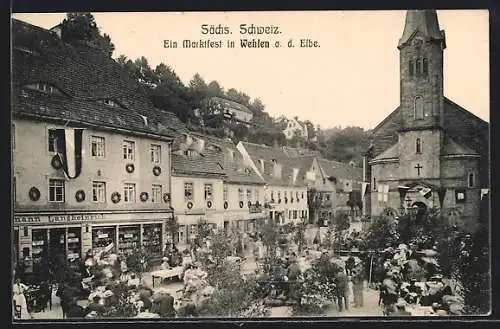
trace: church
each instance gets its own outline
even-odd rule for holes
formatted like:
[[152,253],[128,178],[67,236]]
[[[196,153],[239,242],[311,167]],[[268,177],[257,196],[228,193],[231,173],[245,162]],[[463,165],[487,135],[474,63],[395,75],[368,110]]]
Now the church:
[[422,214],[430,210],[438,210],[450,219],[454,224],[472,227],[479,216],[480,201],[488,193],[489,183],[489,124],[444,96],[443,53],[446,47],[445,30],[440,30],[436,10],[409,10],[406,15],[404,30],[397,46],[400,54],[400,104],[393,112],[373,129],[374,140],[364,157],[363,186],[364,214],[373,218],[383,214],[396,218],[406,214]]

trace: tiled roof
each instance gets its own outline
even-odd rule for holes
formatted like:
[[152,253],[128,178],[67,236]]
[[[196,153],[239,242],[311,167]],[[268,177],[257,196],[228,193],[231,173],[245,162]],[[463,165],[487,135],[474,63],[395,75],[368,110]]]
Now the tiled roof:
[[[229,139],[224,139],[213,136],[209,136],[197,133],[192,133],[193,136],[203,139],[205,142],[205,152],[209,152],[211,154],[217,154],[223,167],[224,177],[225,181],[232,183],[249,184],[259,184],[264,185],[265,183],[259,176],[257,173],[250,168],[244,165],[243,160],[233,141]],[[233,158],[230,159],[229,152],[233,152]],[[213,146],[220,149],[220,151],[214,149]]]
[[[261,174],[268,185],[286,186],[293,186],[302,187],[307,185],[300,175],[300,170],[295,182],[293,184],[293,168],[299,169],[294,162],[295,160],[287,156],[286,152],[281,148],[275,148],[264,145],[260,145],[246,142],[242,142],[242,143],[255,165],[259,168],[259,161],[260,159],[264,160],[265,171]],[[273,167],[272,160],[276,160],[279,165],[281,165],[281,177],[276,177],[273,173]]]
[[373,159],[373,160],[377,160],[393,158],[398,158],[399,156],[399,143],[396,143],[390,147],[382,153]]
[[[41,82],[52,85],[61,91],[62,95],[44,95],[40,92],[27,91],[28,97],[13,96],[14,115],[21,112],[25,115],[29,115],[28,111],[35,111],[31,114],[40,115],[40,106],[49,108],[43,115],[49,119],[68,118],[68,111],[76,119],[92,124],[130,129],[169,136],[174,136],[187,128],[172,114],[156,109],[146,96],[142,87],[130,74],[111,58],[98,49],[82,43],[66,44],[50,31],[13,19],[12,26],[12,42],[13,46],[12,67],[13,89],[17,91],[24,86]],[[103,100],[111,100],[123,107],[113,107],[100,103]],[[147,124],[141,115],[146,118]]]
[[223,156],[209,151],[205,151],[200,155],[195,156],[197,157],[192,157],[179,154],[175,152],[172,153],[172,175],[186,174],[193,175],[199,175],[203,176],[209,174],[213,174],[221,176],[221,177],[225,175],[225,172],[223,168],[224,162]]
[[320,165],[328,176],[337,178],[338,179],[358,181],[362,181],[362,168],[357,167],[347,164],[335,161],[328,160],[324,159],[317,159]]
[[241,111],[248,113],[253,114],[253,113],[250,109],[245,106],[241,104],[224,98],[218,97],[213,97],[209,100],[212,102],[215,102],[224,106],[228,107]]
[[451,137],[447,136],[444,137],[443,144],[442,155],[479,155],[478,153],[471,149],[466,146],[460,145],[454,141]]

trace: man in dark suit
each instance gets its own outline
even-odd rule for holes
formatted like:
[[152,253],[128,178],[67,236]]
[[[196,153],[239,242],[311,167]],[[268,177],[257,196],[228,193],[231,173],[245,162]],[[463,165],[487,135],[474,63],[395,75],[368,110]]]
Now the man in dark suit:
[[343,268],[342,270],[338,271],[336,276],[335,281],[336,286],[335,291],[338,303],[338,307],[340,313],[341,312],[343,311],[344,304],[347,311],[349,307],[346,293],[348,286],[348,278]]

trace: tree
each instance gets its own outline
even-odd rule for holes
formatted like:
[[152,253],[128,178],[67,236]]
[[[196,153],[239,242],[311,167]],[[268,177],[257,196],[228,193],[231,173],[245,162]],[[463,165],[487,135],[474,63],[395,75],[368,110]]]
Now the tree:
[[223,97],[224,95],[224,91],[221,85],[215,80],[214,80],[210,82],[207,87],[208,91],[208,94],[211,96]]
[[250,105],[250,108],[254,111],[254,115],[257,113],[266,111],[265,110],[265,106],[262,101],[258,98],[255,98]]
[[344,129],[335,131],[326,143],[327,145],[326,157],[330,159],[342,162],[354,161],[361,165],[361,154],[367,149],[370,144],[371,138],[371,133],[359,127],[348,127]]
[[62,34],[61,33],[63,41],[71,42],[77,40],[90,42],[99,48],[110,57],[114,51],[115,47],[111,40],[110,36],[105,33],[101,35],[100,31],[93,16],[90,12],[69,12],[61,24]]
[[169,233],[172,240],[173,241],[175,241],[175,237],[176,237],[179,231],[179,224],[177,216],[175,216],[175,217],[167,219],[165,227],[166,232],[168,232]]

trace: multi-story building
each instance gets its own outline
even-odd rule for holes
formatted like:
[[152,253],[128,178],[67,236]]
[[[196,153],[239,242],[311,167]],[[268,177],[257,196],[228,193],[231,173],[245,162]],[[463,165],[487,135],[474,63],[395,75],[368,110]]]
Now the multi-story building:
[[258,175],[254,169],[244,163],[243,158],[232,141],[191,133],[187,138],[187,144],[196,146],[179,145],[178,150],[174,150],[172,156],[172,185],[174,191],[184,191],[184,193],[172,194],[172,204],[179,223],[179,233],[176,243],[183,247],[190,242],[195,233],[200,220],[212,224],[216,227],[223,228],[227,231],[249,232],[256,229],[261,219],[268,217],[264,205],[264,180]]
[[112,245],[119,251],[135,250],[142,245],[152,253],[160,254],[165,238],[165,221],[172,217],[170,203],[170,149],[173,137],[185,129],[174,115],[158,111],[140,91],[138,86],[117,63],[99,50],[80,43],[66,44],[56,34],[17,20],[13,20],[12,31],[13,38],[12,149],[12,177],[15,257],[32,258],[35,264],[40,258],[63,254],[69,259],[81,257],[90,249],[97,249]]
[[287,140],[291,140],[294,136],[298,135],[300,137],[305,140],[308,140],[308,131],[307,126],[303,123],[299,122],[298,118],[294,118],[290,119],[284,118],[282,122],[284,126],[283,132]]
[[191,242],[195,235],[199,222],[202,221],[218,226],[222,226],[222,216],[224,211],[223,202],[223,182],[225,175],[223,164],[223,157],[203,147],[191,147],[191,145],[199,145],[201,139],[189,135],[187,139],[191,140],[178,150],[173,150],[172,157],[172,190],[179,192],[172,195],[172,205],[179,224],[179,228],[175,243],[182,247]]
[[240,142],[237,146],[238,150],[243,157],[243,161],[252,168],[259,173],[266,183],[264,201],[269,209],[269,219],[273,220],[277,223],[282,224],[292,221],[305,221],[308,217],[307,188],[307,183],[299,176],[300,168],[288,165],[287,156],[282,148],[274,148],[262,145],[244,142]]

